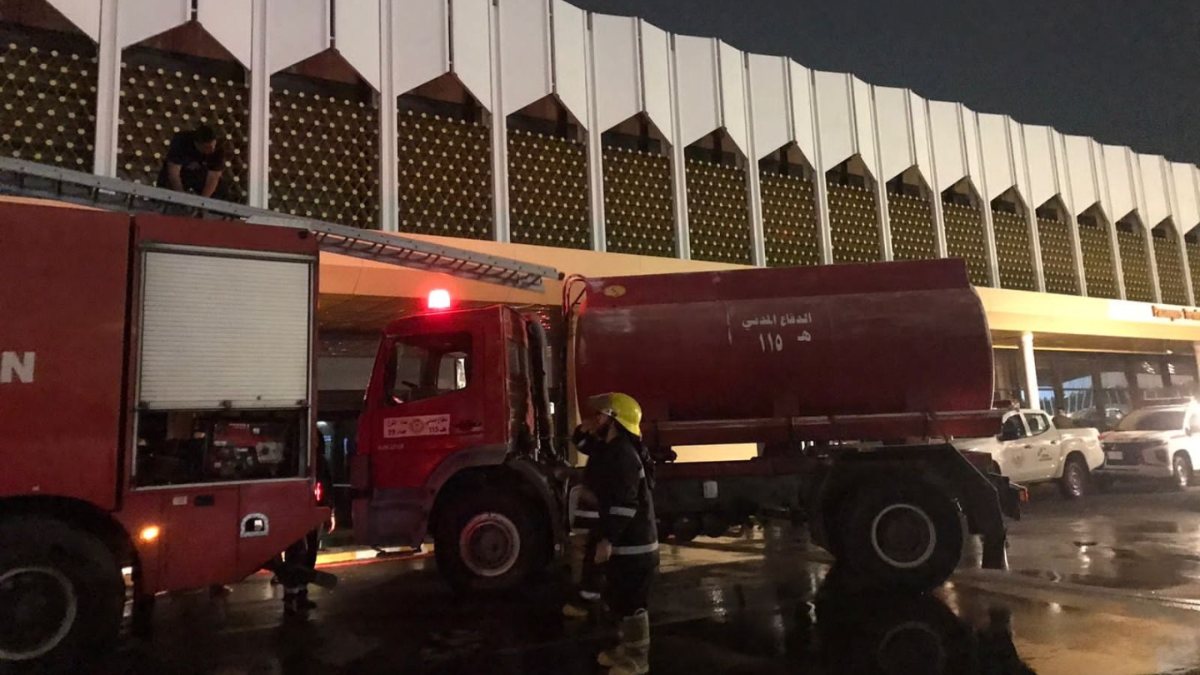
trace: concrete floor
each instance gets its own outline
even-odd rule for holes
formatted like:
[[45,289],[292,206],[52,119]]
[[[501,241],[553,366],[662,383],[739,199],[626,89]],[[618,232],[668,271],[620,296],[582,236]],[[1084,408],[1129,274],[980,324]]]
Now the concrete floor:
[[[1129,490],[1070,503],[1039,489],[1023,520],[1011,526],[1010,573],[964,569],[932,596],[869,596],[847,590],[839,572],[830,572],[827,555],[804,545],[804,534],[774,528],[735,539],[700,539],[690,545],[665,547],[662,573],[654,594],[652,666],[655,673],[974,673],[1105,674],[1200,673],[1200,492],[1173,494]],[[128,642],[98,673],[239,675],[364,674],[380,673],[593,674],[592,656],[607,636],[598,624],[567,624],[559,617],[559,589],[549,583],[515,596],[477,600],[458,599],[439,581],[430,558],[353,564],[332,569],[343,579],[337,591],[313,593],[320,606],[307,621],[281,621],[278,598],[264,575],[243,583],[223,602],[192,594],[160,602],[154,638]]]

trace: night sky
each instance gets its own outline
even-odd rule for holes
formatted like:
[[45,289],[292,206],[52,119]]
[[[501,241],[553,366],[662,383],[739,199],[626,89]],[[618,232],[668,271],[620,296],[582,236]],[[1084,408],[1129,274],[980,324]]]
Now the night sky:
[[1200,0],[1014,0],[981,2],[973,0],[925,0],[907,3],[877,0],[569,0],[575,5],[599,12],[643,17],[661,28],[678,33],[718,37],[745,51],[786,55],[813,69],[850,72],[873,84],[908,87],[926,98],[959,101],[978,111],[1008,114],[1020,122],[1051,125],[1065,133],[1091,136],[1104,143],[1129,146],[1137,151],[1200,164]]

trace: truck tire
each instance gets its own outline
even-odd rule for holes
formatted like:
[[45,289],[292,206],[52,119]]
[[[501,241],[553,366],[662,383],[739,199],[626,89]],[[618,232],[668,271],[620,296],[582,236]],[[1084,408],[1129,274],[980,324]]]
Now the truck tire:
[[1194,480],[1193,468],[1189,456],[1183,452],[1177,452],[1172,459],[1172,477],[1174,489],[1181,491],[1185,490],[1193,484]]
[[1092,486],[1092,476],[1083,457],[1077,454],[1068,456],[1064,465],[1062,477],[1058,481],[1060,490],[1064,498],[1071,500],[1083,498],[1089,493]]
[[839,547],[847,563],[865,579],[884,587],[896,587],[925,592],[943,583],[955,569],[962,555],[963,529],[958,509],[952,500],[936,487],[918,482],[899,485],[879,482],[865,486],[844,504],[850,509]]
[[541,569],[549,559],[550,529],[539,510],[519,494],[490,490],[455,495],[444,514],[438,518],[435,530],[435,556],[440,572],[455,590],[461,592],[500,592],[518,587]]
[[19,517],[0,525],[0,671],[8,672],[7,667],[36,672],[65,672],[109,649],[115,644],[121,624],[125,598],[125,586],[119,565],[112,551],[96,537],[52,519],[39,517]]

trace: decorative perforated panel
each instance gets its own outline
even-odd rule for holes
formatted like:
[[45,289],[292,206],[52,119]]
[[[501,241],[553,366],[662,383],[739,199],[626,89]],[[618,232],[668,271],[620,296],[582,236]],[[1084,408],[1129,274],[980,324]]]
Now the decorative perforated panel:
[[966,263],[971,283],[978,286],[989,286],[988,277],[985,238],[981,211],[970,206],[944,202],[943,207],[946,233],[948,257],[963,259]]
[[96,49],[86,38],[47,36],[25,32],[18,33],[0,30],[0,136],[0,154],[77,170],[90,171],[93,165],[96,91]]
[[888,193],[888,205],[892,238],[893,256],[894,260],[909,260],[932,259],[937,257],[937,246],[931,205],[927,200],[914,196],[892,193]]
[[662,155],[606,146],[603,150],[604,188],[607,250],[611,252],[673,257],[676,251],[670,160]]
[[1155,228],[1150,235],[1153,242],[1162,301],[1177,304],[1187,304],[1187,296],[1182,265],[1182,255],[1175,230],[1168,222]]
[[743,264],[751,264],[750,229],[744,169],[690,159],[686,162],[686,177],[689,229],[692,259]]
[[1001,287],[1022,290],[1036,290],[1036,286],[1029,232],[1026,219],[1021,215],[993,209],[993,225],[999,270]]
[[1078,223],[1085,277],[1089,296],[1114,299],[1119,297],[1113,265],[1113,260],[1110,236],[1106,226],[1083,220]]
[[875,198],[871,190],[861,187],[829,184],[828,188],[831,235],[834,263],[872,262],[880,260],[881,252]]
[[121,102],[118,141],[118,177],[146,184],[155,184],[174,133],[190,130],[203,123],[214,128],[225,149],[226,169],[222,178],[229,201],[245,203],[248,175],[249,91],[239,65],[194,58],[183,59],[147,49],[127,49],[122,64]]
[[591,249],[591,235],[589,222],[587,165],[584,145],[557,137],[511,129],[508,138],[509,161],[511,238],[512,242],[581,249]]
[[1068,225],[1058,220],[1038,219],[1038,230],[1041,249],[1044,276],[1047,292],[1065,294],[1078,294],[1079,291],[1071,249],[1071,241]]
[[767,266],[786,266],[815,265],[820,263],[820,252],[817,234],[817,220],[814,192],[812,182],[802,177],[775,173],[762,173],[761,178],[761,193]]
[[1189,236],[1185,238],[1185,246],[1194,293],[1200,296],[1200,238]]
[[344,97],[289,88],[273,88],[271,94],[270,179],[270,207],[287,213],[366,228],[377,227],[379,202],[378,165],[379,159],[378,114],[373,105]]
[[1118,226],[1117,231],[1119,248],[1126,293],[1126,299],[1145,302],[1154,301],[1147,251],[1145,242],[1146,232],[1139,224],[1126,227]]
[[401,231],[488,240],[493,238],[493,214],[492,209],[489,129],[484,126],[433,114],[403,111],[398,114],[398,188],[399,226]]

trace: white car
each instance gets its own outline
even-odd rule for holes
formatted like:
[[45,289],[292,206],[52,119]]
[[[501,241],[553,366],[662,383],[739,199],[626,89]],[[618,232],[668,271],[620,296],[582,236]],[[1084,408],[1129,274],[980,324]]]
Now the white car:
[[1200,464],[1200,405],[1192,403],[1146,407],[1132,412],[1121,421],[1116,430],[1103,434],[1101,439],[1106,458],[1104,466],[1098,474],[1104,478],[1137,478],[1170,480],[1175,487],[1182,489],[1194,483],[1193,469]]
[[997,437],[970,439],[955,439],[952,444],[961,451],[974,451],[989,454],[1002,475],[1017,483],[1028,484],[1057,480],[1065,497],[1074,498],[1084,496],[1091,484],[1091,473],[1105,463],[1097,429],[1058,429],[1047,414],[1039,410],[1015,410],[1005,415],[1001,432]]

